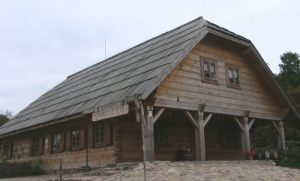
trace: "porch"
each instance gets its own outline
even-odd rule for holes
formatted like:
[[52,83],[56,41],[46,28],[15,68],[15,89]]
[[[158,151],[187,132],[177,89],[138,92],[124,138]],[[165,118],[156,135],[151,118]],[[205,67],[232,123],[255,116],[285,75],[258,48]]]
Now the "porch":
[[186,159],[197,160],[239,160],[247,158],[247,153],[251,151],[250,131],[255,121],[269,121],[274,127],[277,132],[278,148],[281,149],[285,149],[285,142],[283,125],[283,121],[263,120],[252,118],[251,119],[249,111],[245,111],[244,116],[239,116],[220,114],[216,114],[205,112],[205,105],[199,105],[199,111],[190,111],[182,109],[172,109],[148,106],[146,110],[144,110],[144,117],[137,113],[137,121],[141,123],[143,139],[144,157],[145,160],[181,160],[181,152],[185,150],[190,151],[190,157]]

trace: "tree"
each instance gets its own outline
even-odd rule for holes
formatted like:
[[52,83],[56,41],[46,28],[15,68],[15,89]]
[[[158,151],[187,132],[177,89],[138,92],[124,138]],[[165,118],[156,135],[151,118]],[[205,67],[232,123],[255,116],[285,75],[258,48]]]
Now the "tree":
[[284,52],[286,53],[282,54],[280,58],[282,62],[279,66],[280,68],[280,72],[276,77],[282,87],[286,92],[292,101],[300,111],[300,58],[299,54],[291,52]]
[[7,122],[12,118],[12,116],[11,112],[7,111],[6,112],[5,114],[0,114],[0,126],[1,126]]
[[291,52],[284,52],[286,53],[282,54],[280,58],[282,62],[283,63],[279,64],[280,69],[280,73],[276,76],[279,82],[285,91],[289,87],[296,87],[300,86],[300,61],[299,54]]
[[8,120],[9,122],[9,119],[6,115],[2,114],[0,114],[0,126],[1,126],[7,122]]
[[[283,63],[279,64],[280,72],[276,77],[279,83],[287,94],[298,110],[300,111],[300,58],[299,54],[291,52],[284,52],[286,53],[282,54],[280,58],[282,62]],[[287,139],[295,139],[300,140],[300,125],[299,121],[294,118],[290,117],[288,117],[286,121],[286,127],[287,127],[286,131],[286,135]]]

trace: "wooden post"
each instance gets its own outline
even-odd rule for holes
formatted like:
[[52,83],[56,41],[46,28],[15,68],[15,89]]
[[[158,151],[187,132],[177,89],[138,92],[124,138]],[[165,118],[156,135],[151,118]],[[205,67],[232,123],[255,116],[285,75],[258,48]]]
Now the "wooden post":
[[62,181],[62,173],[63,175],[62,166],[62,159],[60,159],[59,162],[59,180]]
[[206,156],[205,139],[205,129],[204,124],[205,126],[204,119],[204,113],[205,105],[199,105],[198,118],[197,122],[198,126],[198,130],[196,132],[196,148],[198,148],[196,155],[197,156],[198,154],[198,158],[197,158],[199,161],[199,150],[200,152],[200,160],[202,161],[206,160]]
[[84,136],[85,140],[86,154],[86,167],[90,166],[89,165],[89,150],[88,145],[89,147],[88,140],[89,142],[88,131],[88,126],[85,127],[85,133],[84,131],[85,135],[85,138]]
[[154,136],[153,119],[153,107],[151,106],[147,106],[147,114],[146,119],[143,120],[145,121],[142,121],[144,133],[143,132],[144,140],[144,148],[145,160],[148,161],[153,161],[154,159]]
[[246,157],[247,153],[249,153],[251,149],[250,141],[249,128],[249,118],[246,116],[244,116],[243,119],[242,124],[244,132],[242,134],[242,147],[244,156]]
[[279,130],[278,139],[278,144],[280,149],[286,150],[285,139],[284,129],[284,125],[283,121],[279,121],[278,126]]
[[195,126],[195,152],[196,160],[199,161],[201,160],[201,155],[200,140],[200,130],[198,125],[196,128]]

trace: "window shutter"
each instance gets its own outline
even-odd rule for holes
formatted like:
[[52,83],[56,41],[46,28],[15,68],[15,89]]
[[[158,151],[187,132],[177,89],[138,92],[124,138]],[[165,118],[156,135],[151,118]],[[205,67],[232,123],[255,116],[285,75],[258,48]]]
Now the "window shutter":
[[60,150],[59,148],[60,152],[63,152],[65,148],[65,132],[61,132],[60,135],[60,146],[59,144]]
[[53,139],[52,135],[49,135],[48,138],[48,151],[47,149],[48,153],[52,153],[52,144],[53,140],[51,139]]
[[30,156],[34,156],[33,151],[33,140],[32,138],[29,144],[30,148],[29,146],[30,150]]
[[93,148],[94,146],[93,140],[94,138],[93,132],[94,134],[93,125],[94,124],[89,124],[88,127],[88,142],[89,148]]
[[44,151],[43,147],[44,149],[44,137],[40,137],[38,141],[39,141],[39,143],[38,147],[39,145],[38,152],[40,155],[43,154],[43,149]]
[[104,127],[104,146],[107,146],[111,144],[111,123],[109,122],[110,123],[106,123]]
[[13,143],[10,143],[9,146],[9,158],[12,159],[13,157],[14,150],[13,147]]
[[81,148],[85,148],[85,128],[81,128],[80,130],[79,143],[79,147]]
[[65,132],[65,151],[70,151],[71,149],[71,133],[69,130]]

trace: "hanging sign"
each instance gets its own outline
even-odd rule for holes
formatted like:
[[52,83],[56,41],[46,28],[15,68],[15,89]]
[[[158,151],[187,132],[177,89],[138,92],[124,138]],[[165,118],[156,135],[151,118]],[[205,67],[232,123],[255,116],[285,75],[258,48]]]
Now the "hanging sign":
[[97,121],[110,118],[115,117],[122,115],[128,114],[129,110],[129,105],[127,103],[123,103],[117,102],[119,103],[114,103],[102,106],[97,109],[92,115],[92,121]]

